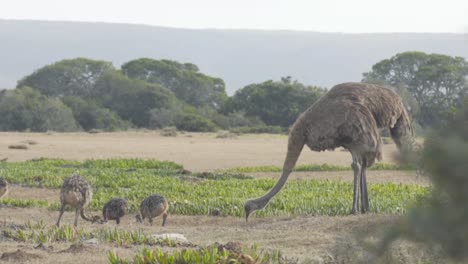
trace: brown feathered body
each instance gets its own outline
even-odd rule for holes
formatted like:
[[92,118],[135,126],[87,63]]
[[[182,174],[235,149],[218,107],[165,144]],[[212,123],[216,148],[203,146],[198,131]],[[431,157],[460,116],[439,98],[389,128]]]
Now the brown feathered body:
[[388,128],[395,143],[400,148],[405,137],[413,137],[413,132],[409,117],[400,97],[392,90],[376,85],[361,83],[344,83],[335,86],[300,115],[292,127],[289,136],[287,153],[281,176],[273,188],[263,196],[252,200],[247,200],[244,206],[247,220],[251,212],[264,208],[272,197],[280,191],[294,167],[305,144],[313,151],[319,151],[332,150],[339,147],[343,147],[350,151],[352,158],[352,167],[354,174],[353,204],[351,213],[357,213],[359,205],[359,199],[361,199],[361,212],[369,211],[369,203],[366,178],[366,168],[374,164],[376,160],[382,159],[382,141],[380,135],[380,129]]
[[77,225],[78,212],[80,212],[82,218],[88,221],[94,221],[88,217],[84,213],[84,208],[88,205],[92,198],[93,193],[92,192],[91,186],[86,180],[86,179],[78,175],[73,175],[65,178],[61,188],[60,197],[61,206],[60,213],[57,223],[57,226],[59,226],[61,218],[63,214],[66,205],[76,209],[74,226],[78,226]]
[[412,133],[409,118],[401,99],[396,93],[386,88],[377,85],[358,83],[344,83],[333,87],[330,91],[304,112],[293,125],[291,133],[300,133],[294,137],[302,137],[308,147],[314,151],[332,150],[339,147],[343,147],[353,152],[364,153],[368,160],[367,166],[371,166],[377,160],[382,160],[382,141],[380,135],[380,129],[389,128],[392,136],[397,146],[401,147],[401,137]]
[[7,181],[4,178],[0,177],[0,198],[1,198],[7,194],[9,189],[9,185]]
[[120,222],[120,218],[128,214],[128,202],[126,199],[122,198],[112,198],[104,205],[102,213],[103,213],[103,219],[106,223],[109,220],[115,220],[118,225]]
[[138,222],[143,222],[145,218],[148,218],[151,226],[154,218],[162,214],[163,220],[162,226],[166,224],[167,213],[169,206],[167,200],[163,196],[155,194],[148,197],[143,200],[140,205],[140,214],[136,216]]

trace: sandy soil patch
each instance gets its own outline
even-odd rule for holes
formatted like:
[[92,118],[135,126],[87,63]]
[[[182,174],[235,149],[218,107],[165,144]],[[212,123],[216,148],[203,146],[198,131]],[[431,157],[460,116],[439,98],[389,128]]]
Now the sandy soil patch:
[[[4,132],[0,133],[0,160],[6,158],[10,161],[22,161],[40,157],[59,158],[77,160],[111,158],[142,158],[164,160],[168,160],[183,164],[186,169],[194,171],[210,171],[216,169],[220,169],[236,167],[268,165],[282,166],[285,157],[287,144],[287,136],[275,135],[244,135],[234,139],[223,139],[217,138],[215,133],[190,133],[182,134],[176,137],[164,137],[154,130],[149,132],[124,132],[91,134],[87,133],[14,133]],[[297,164],[323,164],[350,165],[352,156],[346,151],[340,150],[321,152],[314,152],[305,147]],[[395,161],[393,157],[396,152],[395,144],[384,145],[384,161],[390,163]],[[27,150],[8,149],[8,145],[19,144],[29,141],[37,143],[29,146]]]

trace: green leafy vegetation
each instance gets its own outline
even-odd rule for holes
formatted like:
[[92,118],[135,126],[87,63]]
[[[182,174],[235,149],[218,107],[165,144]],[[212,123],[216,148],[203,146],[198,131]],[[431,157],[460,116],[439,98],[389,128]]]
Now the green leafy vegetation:
[[49,228],[42,219],[41,221],[33,222],[29,221],[23,226],[14,227],[5,229],[3,233],[6,237],[22,242],[39,243],[49,244],[55,242],[76,242],[85,240],[95,238],[102,242],[110,243],[118,246],[133,245],[164,246],[173,247],[182,246],[191,246],[191,243],[184,243],[173,240],[156,238],[143,232],[142,230],[131,231],[121,230],[116,228],[110,229],[100,229],[96,231],[86,231],[82,228],[77,229],[70,225],[63,225],[59,227],[53,226]]
[[108,254],[108,259],[111,264],[133,263],[138,264],[163,263],[171,264],[175,263],[184,264],[197,263],[204,264],[217,263],[221,264],[240,263],[268,263],[272,264],[281,263],[285,264],[290,263],[297,263],[297,260],[290,260],[282,256],[281,252],[277,250],[262,250],[255,246],[248,248],[231,248],[229,243],[226,245],[215,244],[210,246],[204,246],[197,249],[193,249],[189,248],[178,251],[169,252],[164,252],[158,248],[152,250],[144,247],[140,252],[135,255],[132,261],[126,260],[119,257],[118,255],[111,251]]
[[54,97],[75,96],[83,98],[90,97],[97,81],[103,75],[110,72],[115,71],[115,69],[110,62],[95,60],[84,58],[77,58],[62,60],[45,66],[28,75],[18,82],[17,88],[28,86],[33,88],[44,95]]
[[[124,130],[132,127],[158,129],[174,125],[179,130],[207,132],[222,129],[237,133],[285,133],[298,116],[326,92],[324,88],[302,84],[289,76],[277,81],[269,80],[240,87],[231,98],[226,94],[224,80],[201,73],[197,65],[169,60],[157,60],[149,58],[141,58],[129,61],[117,69],[110,62],[83,58],[73,58],[59,61],[42,67],[18,81],[17,89],[0,91],[0,131],[90,131],[97,129],[104,131]],[[376,63],[369,72],[363,74],[365,82],[391,86],[401,96],[413,119],[415,130],[423,133],[441,123],[468,93],[468,63],[464,58],[438,54],[428,54],[416,51],[400,53]]]
[[284,128],[279,126],[273,126],[262,125],[258,126],[242,127],[237,127],[230,129],[230,132],[238,134],[245,134],[249,133],[254,134],[264,133],[275,134],[287,134],[287,129]]
[[270,80],[259,84],[252,84],[238,90],[226,105],[224,112],[237,111],[244,111],[247,116],[258,116],[266,125],[286,127],[290,126],[302,112],[314,103],[324,92],[324,90],[313,86],[306,86],[296,81],[292,81],[290,77],[285,77],[281,81],[275,82]]
[[468,95],[468,84],[466,80],[468,75],[468,62],[462,57],[453,57],[441,54],[427,54],[423,52],[412,51],[397,54],[388,59],[385,59],[373,65],[371,71],[363,74],[365,82],[384,84],[394,87],[403,99],[405,103],[410,109],[410,113],[417,122],[423,126],[430,127],[441,124],[441,121],[445,120],[447,114],[453,107],[457,107],[464,96]]
[[29,130],[33,131],[44,132],[48,130],[63,132],[76,131],[80,129],[73,116],[72,110],[64,104],[60,99],[48,97],[43,95],[39,92],[29,87],[24,87],[20,89],[0,91],[0,131],[25,131]]
[[195,107],[209,106],[218,109],[222,107],[227,98],[224,81],[220,78],[216,78],[200,73],[198,67],[191,63],[181,63],[169,60],[156,60],[148,58],[143,58],[130,61],[122,65],[122,73],[131,78],[141,80],[149,83],[161,85],[169,89],[182,101]]
[[[294,169],[294,171],[344,171],[351,170],[351,166],[345,166],[325,164],[320,165],[310,164],[303,164],[301,165],[297,165]],[[283,168],[276,166],[257,166],[253,167],[239,167],[220,170],[217,172],[242,173],[246,173],[269,172],[281,172]],[[416,168],[411,165],[398,165],[386,163],[376,163],[368,169],[371,170],[415,170]]]
[[[170,162],[152,160],[130,159],[90,160],[82,162],[74,161],[41,159],[32,161],[0,164],[0,175],[12,183],[17,183],[35,187],[60,188],[64,177],[77,173],[85,177],[93,185],[94,195],[89,208],[100,211],[102,207],[111,197],[128,197],[131,212],[136,212],[142,199],[152,194],[157,193],[165,196],[168,200],[170,205],[169,210],[170,214],[193,215],[203,215],[208,213],[209,208],[219,208],[221,215],[243,216],[243,204],[246,199],[262,195],[274,185],[275,181],[268,179],[252,179],[237,172],[220,172],[195,174],[189,177],[180,165]],[[310,215],[347,215],[352,195],[352,187],[350,183],[321,180],[289,181],[283,191],[263,210],[256,214],[260,216]],[[403,213],[409,204],[428,192],[428,188],[413,185],[386,184],[370,184],[369,189],[369,194],[372,198],[371,211],[377,213]],[[29,206],[42,206],[56,209],[57,204],[44,204],[33,202]],[[0,200],[0,203],[11,202],[11,200]],[[200,179],[193,182],[190,177]]]
[[468,198],[468,173],[468,99],[465,99],[463,106],[455,110],[452,116],[438,129],[427,138],[422,151],[421,164],[426,176],[430,178],[434,186],[432,192],[415,206],[409,210],[407,215],[395,225],[391,227],[380,248],[387,251],[392,243],[399,238],[404,238],[425,244],[430,249],[435,248],[442,249],[444,255],[459,263],[465,263],[468,259],[468,206],[467,202]]

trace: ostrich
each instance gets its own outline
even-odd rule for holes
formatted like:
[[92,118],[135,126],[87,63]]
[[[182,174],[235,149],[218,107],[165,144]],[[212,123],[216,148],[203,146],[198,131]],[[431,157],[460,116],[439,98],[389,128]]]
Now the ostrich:
[[8,193],[8,189],[9,185],[7,181],[4,178],[0,177],[0,198],[1,198],[7,194]]
[[136,220],[141,223],[143,222],[145,218],[148,218],[151,226],[154,218],[162,214],[163,219],[162,226],[165,226],[167,216],[168,204],[167,200],[163,196],[157,195],[152,195],[146,198],[141,202],[140,209],[140,213],[136,216]]
[[61,188],[60,197],[61,206],[60,211],[59,217],[56,225],[59,226],[61,218],[64,212],[65,206],[68,205],[73,208],[75,208],[75,217],[74,226],[77,227],[78,217],[78,212],[80,212],[82,218],[88,221],[94,222],[99,221],[99,217],[94,216],[93,218],[87,217],[84,213],[84,207],[88,205],[92,197],[92,192],[90,184],[82,177],[78,175],[71,175],[73,176],[66,177]]
[[104,205],[103,210],[103,221],[106,222],[109,220],[115,220],[118,225],[120,222],[120,218],[124,216],[128,213],[128,203],[126,199],[120,198],[112,198]]
[[389,128],[393,140],[400,150],[404,137],[411,137],[413,133],[409,118],[401,99],[395,92],[377,85],[358,83],[344,83],[335,86],[298,117],[291,129],[288,140],[288,146],[281,177],[269,192],[259,198],[247,200],[244,205],[246,220],[253,211],[263,209],[274,196],[281,190],[293,168],[305,144],[313,151],[319,151],[332,150],[338,147],[343,147],[351,153],[352,159],[351,166],[354,172],[353,199],[351,214],[357,214],[359,210],[359,199],[361,199],[360,211],[364,213],[369,210],[369,203],[366,179],[366,169],[375,163],[375,159],[382,160],[381,140],[378,129]]

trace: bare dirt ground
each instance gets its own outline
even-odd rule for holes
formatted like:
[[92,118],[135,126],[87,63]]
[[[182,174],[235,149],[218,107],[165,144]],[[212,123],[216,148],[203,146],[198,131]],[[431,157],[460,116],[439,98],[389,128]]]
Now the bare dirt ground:
[[[156,220],[154,226],[136,224],[132,216],[125,217],[118,229],[129,230],[143,229],[147,234],[177,233],[182,234],[191,242],[197,245],[208,245],[215,242],[224,243],[232,241],[240,242],[244,245],[258,244],[263,249],[280,249],[285,256],[301,260],[321,258],[325,260],[328,256],[333,254],[338,241],[349,236],[357,230],[363,229],[367,232],[373,232],[381,226],[392,222],[397,218],[394,216],[376,215],[369,214],[361,216],[331,217],[296,217],[252,218],[248,224],[243,219],[232,217],[186,216],[169,216],[167,226],[163,227],[159,226],[161,218]],[[87,246],[78,252],[62,252],[69,249],[72,243],[53,243],[50,248],[44,249],[36,248],[37,244],[8,241],[0,236],[0,254],[20,250],[25,254],[30,254],[26,258],[28,263],[76,263],[78,258],[80,263],[106,263],[108,250],[114,250],[121,257],[131,258],[143,246],[133,246],[119,247],[103,243],[96,245]],[[36,220],[42,219],[51,226],[55,223],[58,212],[34,208],[29,209],[7,208],[2,208],[0,219],[2,226],[0,230],[11,223],[22,224],[32,219]],[[79,225],[87,230],[94,230],[102,228],[113,228],[117,225],[113,222],[109,222],[103,225],[91,224],[80,219]],[[61,223],[73,223],[73,212],[66,212]],[[18,259],[13,259],[12,263],[18,263]],[[0,263],[4,262],[0,258]]]
[[[157,132],[128,132],[91,134],[87,133],[0,133],[0,160],[6,158],[10,161],[23,161],[43,157],[77,160],[111,158],[142,158],[174,161],[183,165],[186,169],[194,171],[210,171],[216,169],[251,166],[273,165],[282,166],[285,157],[287,145],[287,136],[277,135],[243,135],[236,138],[222,139],[216,138],[216,134],[210,133],[191,133],[181,134],[176,137],[163,137]],[[351,159],[349,152],[338,149],[334,151],[314,152],[305,147],[297,164],[323,164],[350,165]],[[384,145],[384,162],[390,163],[395,162],[394,156],[396,152],[395,144]],[[22,144],[27,146],[28,150],[14,149],[9,149],[8,146]],[[35,143],[31,145],[26,142]]]
[[[132,158],[138,157],[174,161],[193,171],[208,171],[233,167],[269,165],[281,166],[284,159],[287,140],[287,136],[261,135],[247,135],[232,139],[217,139],[215,134],[183,134],[176,137],[162,137],[156,132],[126,132],[124,133],[100,133],[96,134],[80,133],[0,133],[0,160],[6,158],[10,161],[22,161],[42,157],[58,158],[78,160],[119,157]],[[287,217],[253,218],[247,225],[244,219],[231,217],[187,216],[169,216],[167,227],[138,225],[132,216],[128,216],[118,228],[128,230],[143,228],[146,233],[180,233],[187,237],[189,241],[198,245],[207,245],[218,242],[238,241],[245,245],[257,244],[262,248],[280,249],[285,256],[297,258],[302,261],[306,259],[315,260],[319,263],[333,253],[343,240],[356,231],[368,233],[376,232],[382,227],[396,220],[397,216],[368,214],[361,216],[329,217]],[[101,243],[97,245],[70,249],[71,243],[54,243],[48,249],[36,249],[34,244],[13,241],[5,238],[0,232],[0,263],[106,263],[108,250],[115,250],[121,257],[132,257],[142,246],[117,247],[111,244]],[[30,220],[43,220],[49,225],[54,225],[59,212],[44,209],[32,208],[27,209],[2,207],[0,211],[0,231],[12,224],[21,225]],[[350,165],[350,154],[340,150],[318,153],[305,149],[298,163]],[[390,182],[427,185],[427,180],[417,177],[413,172],[391,171],[369,171],[369,183]],[[59,190],[12,186],[8,197],[16,199],[26,199],[59,201]],[[291,179],[296,180],[311,178],[352,181],[351,170],[341,172],[293,172]],[[394,145],[384,145],[384,162],[394,163],[393,155],[397,152]],[[113,222],[102,225],[92,224],[80,220],[79,225],[88,230],[115,227]],[[254,173],[255,178],[277,178],[279,173]],[[73,223],[73,213],[66,212],[62,223]],[[22,144],[28,146],[27,150],[8,149],[8,146]]]

